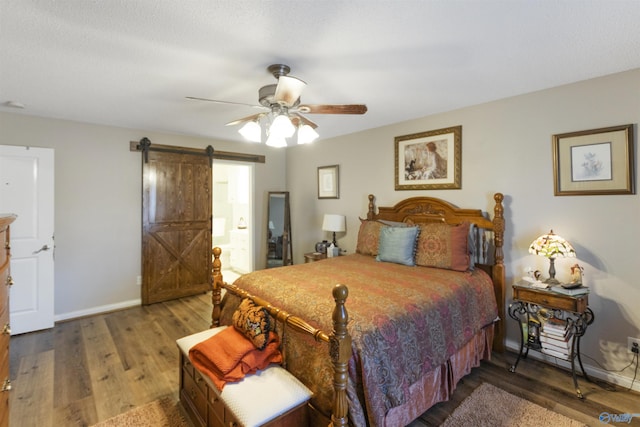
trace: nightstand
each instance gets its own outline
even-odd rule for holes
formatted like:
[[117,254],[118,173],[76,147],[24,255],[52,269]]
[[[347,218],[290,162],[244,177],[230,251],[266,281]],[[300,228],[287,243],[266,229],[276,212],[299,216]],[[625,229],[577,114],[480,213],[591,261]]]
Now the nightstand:
[[567,295],[558,293],[549,289],[533,287],[529,282],[519,281],[513,285],[513,302],[509,307],[509,316],[520,324],[520,348],[518,356],[510,371],[514,373],[520,360],[527,357],[530,348],[548,355],[570,361],[573,380],[578,398],[583,398],[577,382],[575,363],[577,359],[584,378],[589,380],[582,363],[580,353],[580,339],[586,333],[587,327],[594,322],[594,314],[588,306],[588,294],[576,295]]
[[304,253],[305,263],[308,263],[326,259],[327,257],[326,253],[312,252],[308,253]]

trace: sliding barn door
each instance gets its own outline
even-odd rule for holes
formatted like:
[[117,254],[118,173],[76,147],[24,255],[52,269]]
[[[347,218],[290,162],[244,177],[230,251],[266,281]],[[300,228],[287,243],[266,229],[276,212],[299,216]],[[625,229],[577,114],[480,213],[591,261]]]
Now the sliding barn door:
[[183,153],[175,153],[149,150],[146,154],[147,158],[143,163],[143,226],[142,249],[142,304],[149,304],[178,298],[208,291],[210,287],[212,237],[211,232],[212,202],[211,188],[212,178],[210,159],[206,156]]

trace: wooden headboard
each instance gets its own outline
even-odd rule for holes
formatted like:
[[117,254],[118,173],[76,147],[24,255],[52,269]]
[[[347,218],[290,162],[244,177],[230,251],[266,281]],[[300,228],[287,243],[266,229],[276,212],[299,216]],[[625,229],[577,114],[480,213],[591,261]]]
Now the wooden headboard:
[[498,308],[499,320],[496,325],[493,346],[494,351],[504,352],[505,324],[505,273],[503,247],[505,227],[503,201],[504,197],[502,193],[495,193],[493,198],[495,202],[493,219],[488,219],[480,209],[461,209],[443,200],[429,197],[415,197],[406,199],[391,207],[378,207],[376,213],[375,196],[370,193],[368,208],[367,219],[420,224],[419,223],[441,222],[454,225],[466,222],[474,224],[473,232],[475,245],[473,253],[475,265],[489,274],[492,279]]

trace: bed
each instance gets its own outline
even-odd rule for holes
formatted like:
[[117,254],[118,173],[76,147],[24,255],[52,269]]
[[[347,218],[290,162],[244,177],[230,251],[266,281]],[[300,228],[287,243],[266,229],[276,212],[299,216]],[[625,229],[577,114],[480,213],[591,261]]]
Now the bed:
[[[434,404],[448,399],[459,380],[491,355],[491,350],[504,351],[504,300],[505,274],[502,249],[504,235],[503,194],[495,193],[492,220],[481,209],[461,209],[443,200],[429,197],[415,197],[404,200],[391,207],[376,208],[374,195],[370,195],[366,219],[361,219],[356,253],[311,263],[257,271],[240,277],[232,284],[225,283],[220,272],[220,248],[214,248],[212,326],[230,324],[233,313],[243,298],[250,298],[270,311],[280,335],[287,369],[314,392],[311,404],[314,424],[390,426],[408,424]],[[222,300],[221,289],[228,290]]]

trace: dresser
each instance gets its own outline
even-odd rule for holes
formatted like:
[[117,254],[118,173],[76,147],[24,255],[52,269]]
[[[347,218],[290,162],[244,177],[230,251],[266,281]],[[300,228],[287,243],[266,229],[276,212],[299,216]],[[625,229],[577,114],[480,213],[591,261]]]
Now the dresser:
[[9,288],[12,284],[12,281],[9,270],[10,247],[9,242],[9,225],[15,220],[16,216],[12,215],[0,214],[0,427],[9,427],[9,392],[11,388],[9,374],[9,348],[10,338],[9,315]]

